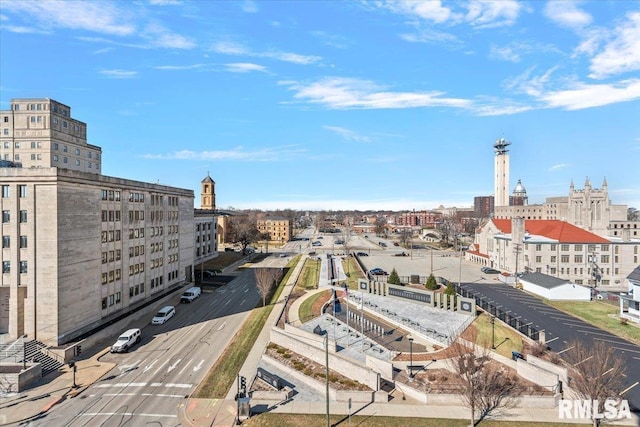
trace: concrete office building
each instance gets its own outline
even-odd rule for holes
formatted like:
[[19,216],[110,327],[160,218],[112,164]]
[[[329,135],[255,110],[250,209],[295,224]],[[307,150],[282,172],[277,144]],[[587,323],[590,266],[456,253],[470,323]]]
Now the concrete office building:
[[37,168],[56,167],[99,174],[101,170],[102,153],[101,148],[87,143],[87,128],[86,124],[71,117],[71,108],[59,102],[47,98],[41,99],[27,99],[13,99],[11,103],[11,110],[0,110],[0,159],[19,163],[24,168]]
[[[70,108],[50,99],[12,100],[12,110],[0,112],[3,154],[18,154],[23,167],[0,167],[0,199],[2,246],[2,274],[0,278],[0,333],[14,339],[24,335],[53,346],[71,342],[82,335],[138,308],[157,296],[192,280],[195,249],[193,191],[189,190],[100,175],[101,148],[86,144],[86,125],[70,117]],[[28,140],[29,154],[24,157],[24,142]],[[13,143],[8,150],[4,141]],[[61,159],[64,154],[68,155],[66,163]]]

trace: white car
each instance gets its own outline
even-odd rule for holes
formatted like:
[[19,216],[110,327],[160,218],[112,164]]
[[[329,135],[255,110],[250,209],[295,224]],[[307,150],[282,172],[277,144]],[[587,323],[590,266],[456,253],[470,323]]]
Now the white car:
[[117,340],[111,347],[111,353],[123,353],[127,352],[133,346],[141,341],[141,330],[136,328],[128,330],[119,336]]
[[161,309],[158,312],[153,318],[151,323],[154,325],[159,325],[163,324],[175,315],[175,307],[171,306],[166,306]]

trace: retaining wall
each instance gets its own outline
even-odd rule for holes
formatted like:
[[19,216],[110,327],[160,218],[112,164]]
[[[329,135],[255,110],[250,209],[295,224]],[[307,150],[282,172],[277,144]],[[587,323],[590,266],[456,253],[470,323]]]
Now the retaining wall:
[[[378,373],[335,354],[329,353],[329,363],[330,369],[369,387],[373,390],[378,390]],[[271,342],[289,349],[294,352],[303,355],[317,363],[324,366],[326,357],[324,349],[310,345],[283,331],[275,327],[271,329]]]
[[[42,378],[42,367],[40,363],[33,364],[29,363],[27,369],[16,373],[7,373],[0,375],[3,382],[3,387],[7,387],[7,392],[19,392],[28,388],[30,384],[34,383]],[[21,368],[23,364],[3,364],[3,366],[15,366]]]

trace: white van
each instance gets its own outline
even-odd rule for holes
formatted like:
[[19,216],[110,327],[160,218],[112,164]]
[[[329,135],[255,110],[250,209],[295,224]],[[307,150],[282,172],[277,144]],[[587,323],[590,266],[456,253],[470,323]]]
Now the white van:
[[157,313],[153,318],[151,323],[154,325],[158,325],[163,324],[175,315],[175,308],[172,306],[165,306],[157,312]]
[[201,295],[201,289],[198,287],[191,287],[182,293],[181,300],[182,303],[190,303]]
[[131,347],[141,341],[141,330],[136,328],[137,329],[131,329],[126,331],[118,337],[117,341],[111,346],[111,353],[121,353],[128,352]]

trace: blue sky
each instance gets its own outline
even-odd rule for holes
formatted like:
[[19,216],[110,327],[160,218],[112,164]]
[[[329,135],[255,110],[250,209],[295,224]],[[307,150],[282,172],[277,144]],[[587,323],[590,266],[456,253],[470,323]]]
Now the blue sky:
[[339,1],[23,1],[3,0],[0,5],[0,108],[8,109],[11,98],[48,97],[71,106],[73,117],[87,123],[89,143],[103,147],[103,174],[193,189],[199,206],[200,180],[209,173],[215,181],[218,207],[274,209],[428,209],[443,205],[471,206],[474,196],[493,193],[493,142],[500,137],[511,141],[511,189],[520,177],[533,204],[551,196],[568,195],[570,179],[581,189],[587,175],[598,188],[606,175],[613,203],[640,207],[640,1],[549,2],[537,1]]

